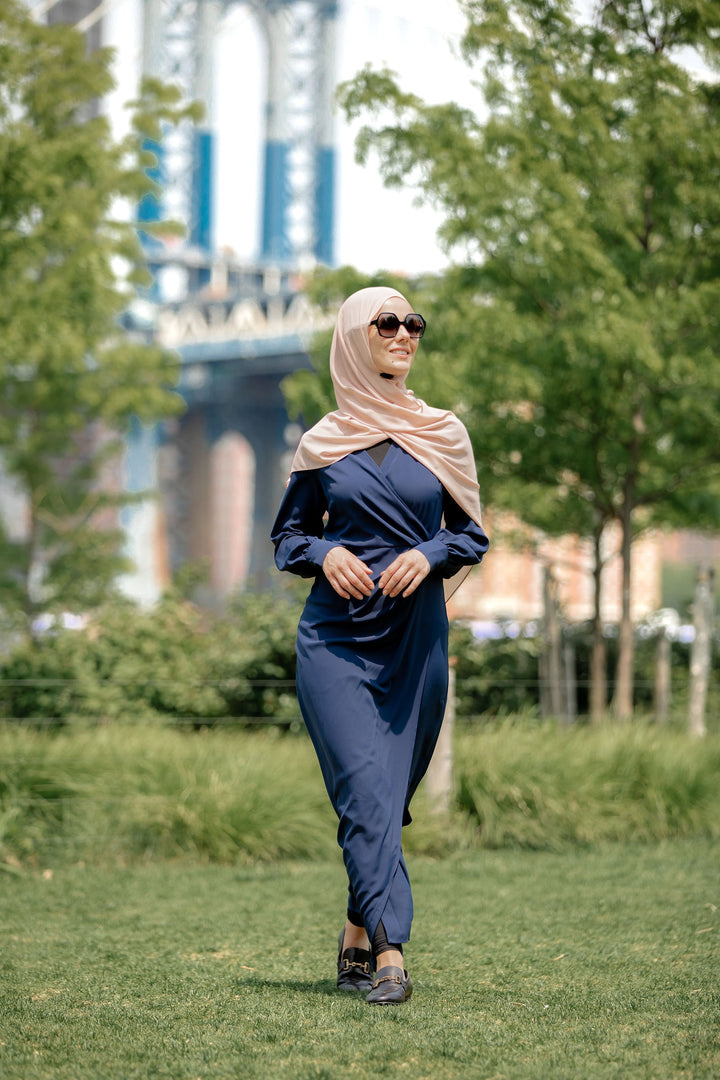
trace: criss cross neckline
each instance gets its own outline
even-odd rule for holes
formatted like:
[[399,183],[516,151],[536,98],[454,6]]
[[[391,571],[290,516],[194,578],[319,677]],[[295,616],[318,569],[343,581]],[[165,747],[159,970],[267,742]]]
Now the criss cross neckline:
[[381,466],[388,452],[392,445],[392,441],[390,439],[386,439],[366,449],[366,451],[377,465]]

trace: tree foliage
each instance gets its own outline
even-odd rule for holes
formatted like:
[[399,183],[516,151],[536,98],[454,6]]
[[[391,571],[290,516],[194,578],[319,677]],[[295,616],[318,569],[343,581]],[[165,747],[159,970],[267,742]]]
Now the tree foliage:
[[630,550],[634,535],[651,525],[720,524],[720,358],[720,88],[709,76],[689,73],[688,54],[716,70],[720,64],[720,8],[703,0],[605,0],[585,23],[566,0],[465,0],[468,22],[461,52],[480,72],[477,112],[451,105],[430,106],[402,91],[392,72],[364,70],[340,92],[347,117],[373,114],[357,140],[360,160],[376,155],[387,184],[414,184],[445,213],[440,238],[460,264],[447,275],[435,317],[442,322],[442,352],[458,373],[464,417],[475,443],[484,498],[519,510],[525,520],[553,532],[573,530],[597,538],[609,521],[619,521],[623,535],[623,620],[616,700],[617,712],[626,716],[631,708]]
[[5,489],[13,488],[21,503],[27,527],[5,520],[0,537],[0,603],[6,613],[21,612],[28,624],[38,610],[85,609],[101,601],[123,563],[116,511],[124,500],[114,469],[131,416],[150,423],[179,409],[180,400],[170,389],[176,378],[176,357],[163,350],[127,338],[118,319],[139,286],[148,282],[137,234],[126,210],[155,188],[144,171],[150,162],[142,143],[158,137],[161,123],[186,116],[175,90],[151,81],[143,86],[129,135],[116,141],[107,119],[92,106],[113,87],[109,49],[86,55],[84,37],[69,26],[37,24],[23,4],[9,0],[0,11],[0,454]]

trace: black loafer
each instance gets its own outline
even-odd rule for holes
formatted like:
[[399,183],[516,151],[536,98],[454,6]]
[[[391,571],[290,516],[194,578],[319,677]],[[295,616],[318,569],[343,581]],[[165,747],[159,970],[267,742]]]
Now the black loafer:
[[413,986],[409,975],[407,971],[395,966],[388,966],[379,969],[371,990],[366,999],[367,1003],[381,1005],[398,1005],[406,1001],[411,997]]
[[339,936],[338,949],[338,969],[337,984],[338,988],[347,991],[363,993],[371,989],[373,982],[372,956],[370,951],[358,948],[352,948],[343,949],[345,931],[344,927]]

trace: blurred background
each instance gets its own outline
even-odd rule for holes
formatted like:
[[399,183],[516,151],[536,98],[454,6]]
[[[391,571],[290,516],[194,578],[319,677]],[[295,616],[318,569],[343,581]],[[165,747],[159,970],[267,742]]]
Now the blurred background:
[[[108,498],[92,522],[120,536],[120,557],[104,594],[77,600],[67,582],[75,577],[69,556],[53,585],[55,550],[37,540],[53,514],[34,515],[34,491],[8,466],[0,490],[8,549],[25,550],[23,611],[33,639],[59,623],[86,626],[93,607],[116,592],[149,610],[175,588],[205,611],[222,615],[245,594],[278,590],[268,536],[298,438],[315,417],[302,392],[317,366],[314,350],[323,349],[344,287],[390,278],[443,313],[462,273],[476,272],[447,233],[450,201],[441,180],[431,189],[418,154],[396,137],[407,117],[433,114],[435,127],[477,132],[492,120],[493,104],[480,51],[493,43],[473,41],[474,23],[461,4],[303,0],[38,0],[23,7],[38,28],[76,28],[88,59],[111,47],[101,93],[88,90],[74,121],[80,126],[107,120],[112,140],[136,140],[142,174],[153,182],[133,200],[120,182],[107,194],[112,216],[138,232],[149,276],[128,290],[113,316],[126,345],[157,350],[173,372],[174,404],[162,403],[146,417],[136,400],[118,407],[114,425],[97,412],[73,431],[71,445],[48,450],[48,477],[102,460],[102,489]],[[465,411],[475,444],[493,544],[492,556],[455,597],[451,612],[478,642],[535,639],[540,657],[557,620],[566,641],[602,634],[611,653],[629,620],[644,639],[664,635],[688,649],[697,635],[692,616],[698,572],[714,596],[712,573],[720,552],[715,472],[709,472],[707,505],[643,517],[632,504],[633,525],[624,526],[620,494],[587,530],[561,508],[575,481],[555,463],[542,466],[561,501],[532,521],[515,489],[502,487],[483,447],[482,403],[497,414],[502,395],[487,382],[466,397],[445,386],[438,359],[456,347],[427,335],[428,367],[419,391]],[[143,78],[174,89],[176,116],[157,112],[151,125],[135,125],[127,102],[140,98]],[[673,63],[705,80],[714,57],[687,33],[672,40]],[[608,5],[557,5],[558,14],[588,26]],[[368,118],[373,117],[376,158],[355,160]],[[367,65],[397,73],[397,83],[374,84],[358,74]],[[462,303],[488,308],[487,284],[478,279]],[[122,277],[128,252],[117,249],[108,262]],[[333,404],[324,390],[313,390],[319,413]],[[464,358],[456,371],[470,373],[486,361]],[[532,348],[512,346],[529,372]],[[17,623],[8,618],[8,642],[19,641]],[[705,207],[708,234],[716,227],[715,210]],[[698,348],[706,351],[718,331],[714,324]],[[529,502],[541,480],[525,477]],[[547,684],[550,671],[537,669],[530,679]],[[510,447],[508,470],[523,456]],[[540,422],[533,421],[536,442],[546,435]],[[632,544],[632,577],[623,543]],[[600,497],[577,490],[588,505]],[[547,528],[548,516],[569,526]],[[554,46],[552,14],[545,29]],[[390,120],[377,103],[383,92]],[[562,663],[577,665],[571,649]],[[507,108],[498,96],[497,117]]]

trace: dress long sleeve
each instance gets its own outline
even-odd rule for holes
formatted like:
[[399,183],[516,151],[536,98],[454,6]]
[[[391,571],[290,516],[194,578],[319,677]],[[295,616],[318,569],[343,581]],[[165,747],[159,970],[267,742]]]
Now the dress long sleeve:
[[311,577],[317,574],[329,550],[338,543],[323,539],[323,520],[327,507],[325,495],[316,470],[292,473],[271,534],[275,550],[275,561],[279,570],[292,572],[302,577]]
[[447,492],[443,489],[443,509],[444,525],[430,540],[420,544],[418,548],[428,559],[432,571],[440,572],[445,579],[451,577],[464,566],[471,566],[480,562],[488,548],[488,539],[481,528],[463,511]]

